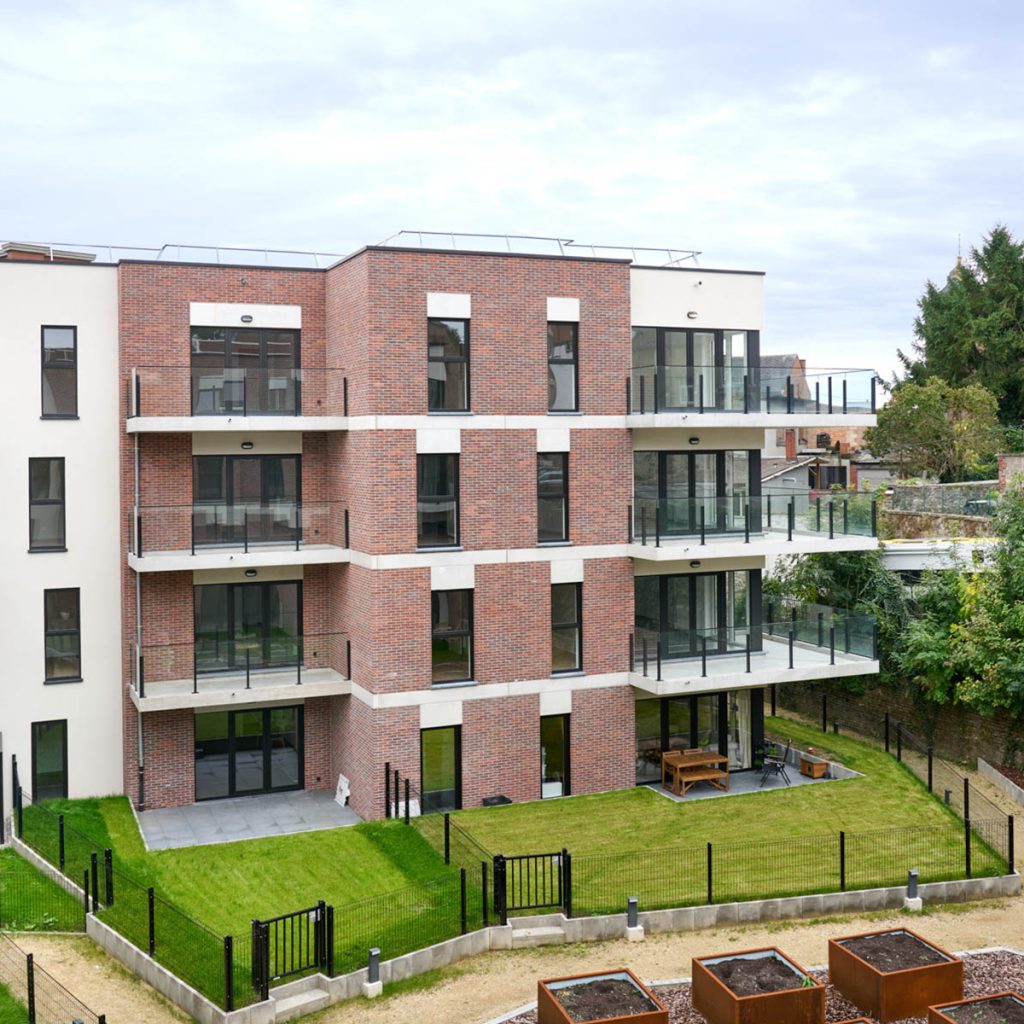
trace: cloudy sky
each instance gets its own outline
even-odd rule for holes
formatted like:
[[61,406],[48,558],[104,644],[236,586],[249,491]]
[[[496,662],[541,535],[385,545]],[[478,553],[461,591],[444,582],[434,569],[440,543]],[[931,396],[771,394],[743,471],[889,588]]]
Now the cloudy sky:
[[1009,1],[712,2],[689,0],[494,0],[421,2],[324,0],[0,2],[0,239],[154,245],[167,242],[349,251],[405,228],[554,235],[585,242],[700,248],[704,265],[751,267],[768,272],[766,351],[799,351],[817,365],[895,367],[895,348],[909,346],[916,299],[928,278],[940,279],[955,261],[959,234],[966,249],[999,221],[1024,234],[1024,6]]

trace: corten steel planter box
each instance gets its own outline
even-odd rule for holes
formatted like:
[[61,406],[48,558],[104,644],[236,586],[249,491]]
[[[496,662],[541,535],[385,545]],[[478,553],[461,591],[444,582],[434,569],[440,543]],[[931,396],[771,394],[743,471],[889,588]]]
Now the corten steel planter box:
[[[851,935],[829,940],[829,980],[847,999],[879,1021],[888,1022],[910,1017],[923,1017],[931,1005],[953,1002],[963,997],[963,963],[957,958],[909,929],[899,928]],[[905,968],[885,972],[873,966],[841,943],[871,936],[903,933],[912,936],[943,958],[943,962]]]
[[629,981],[652,1005],[649,1011],[628,1013],[624,1015],[598,1018],[601,1024],[668,1024],[668,1011],[660,1001],[627,967],[617,971],[603,971],[538,981],[537,1024],[594,1024],[594,1022],[574,1021],[554,996],[551,991],[605,979]]
[[970,1015],[955,1016],[950,1013],[961,1007],[965,1008],[975,1005],[995,1000],[1009,999],[1018,1003],[1024,1010],[1024,995],[1016,992],[1006,991],[960,1001],[932,1006],[928,1010],[928,1024],[963,1024],[970,1021]]
[[745,996],[739,996],[704,965],[739,959],[777,958],[803,977],[810,977],[806,971],[774,946],[758,949],[693,959],[692,976],[692,999],[694,1007],[713,1024],[825,1024],[825,986],[816,981],[810,986],[789,989]]

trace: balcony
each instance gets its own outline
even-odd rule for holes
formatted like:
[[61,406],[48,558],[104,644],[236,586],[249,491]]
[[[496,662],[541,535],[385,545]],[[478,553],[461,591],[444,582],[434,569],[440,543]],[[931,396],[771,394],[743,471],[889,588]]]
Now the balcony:
[[647,561],[671,561],[688,558],[756,557],[836,551],[872,550],[878,547],[876,498],[863,492],[787,490],[756,496],[738,493],[702,498],[637,499],[629,508],[630,556]]
[[284,565],[329,564],[349,561],[349,514],[339,503],[279,500],[262,503],[234,503],[206,502],[175,506],[137,506],[127,540],[129,566],[137,572],[170,571]]
[[152,432],[337,430],[347,428],[347,378],[341,369],[276,368],[185,365],[134,367],[126,381],[128,413],[127,426],[128,433]]
[[798,364],[789,366],[764,363],[752,367],[741,363],[730,366],[670,365],[635,366],[627,383],[627,425],[635,427],[675,427],[699,424],[706,426],[776,427],[798,422],[834,426],[871,426],[876,409],[877,376],[872,369],[809,369]]
[[782,683],[875,674],[879,671],[875,617],[815,605],[787,606],[768,604],[766,621],[759,625],[718,627],[692,630],[658,629],[638,629],[631,638],[630,659],[630,682],[639,689],[660,696],[688,694]]
[[291,636],[286,634],[247,637],[205,636],[194,643],[162,645],[132,645],[130,698],[141,712],[299,700],[350,693],[350,642],[346,633]]

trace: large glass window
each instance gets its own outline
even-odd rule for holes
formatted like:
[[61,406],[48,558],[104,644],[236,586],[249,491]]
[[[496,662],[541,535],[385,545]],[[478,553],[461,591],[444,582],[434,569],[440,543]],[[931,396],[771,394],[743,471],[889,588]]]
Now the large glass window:
[[538,541],[542,543],[565,542],[569,540],[568,467],[568,453],[564,452],[537,453],[538,530]]
[[76,588],[44,590],[45,640],[45,681],[49,683],[77,681],[81,679],[80,630],[80,591]]
[[41,330],[41,362],[42,418],[75,418],[77,413],[77,328],[73,326],[43,326]]
[[421,789],[424,813],[452,811],[461,809],[461,726],[448,726],[421,730]]
[[467,411],[469,407],[469,320],[430,319],[428,323],[428,410],[433,411]]
[[578,583],[552,584],[551,592],[552,664],[553,673],[580,671],[582,667],[581,629],[582,597],[582,586]]
[[472,654],[472,590],[453,590],[449,591],[433,591],[431,595],[432,637],[432,683],[457,682],[471,680],[473,671]]
[[37,803],[46,800],[68,798],[67,734],[67,720],[56,720],[32,723],[31,731],[32,783],[32,798]]
[[576,411],[578,407],[578,353],[577,349],[578,335],[578,324],[548,322],[548,411]]
[[542,716],[540,722],[541,760],[541,798],[547,798],[570,795],[570,756],[569,739],[570,717],[567,713],[562,715]]
[[30,528],[29,551],[65,551],[65,460],[61,458],[29,458],[29,500]]
[[[729,691],[727,695],[728,711],[727,743],[730,769],[735,770],[745,769],[753,767],[753,734],[751,693],[748,689],[738,691]],[[759,693],[758,700],[763,699]]]
[[458,491],[459,456],[454,454],[426,454],[417,456],[417,543],[419,547],[434,547],[457,546],[459,542]]
[[300,331],[291,329],[193,327],[191,331],[192,415],[294,415],[301,412]]

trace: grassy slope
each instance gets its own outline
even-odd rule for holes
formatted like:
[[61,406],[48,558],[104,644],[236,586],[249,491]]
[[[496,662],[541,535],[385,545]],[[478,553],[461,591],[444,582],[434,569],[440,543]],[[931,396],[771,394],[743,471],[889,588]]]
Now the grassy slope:
[[760,841],[833,832],[948,824],[954,819],[918,782],[890,756],[847,737],[832,736],[788,720],[768,718],[765,730],[805,748],[810,744],[866,777],[781,790],[777,781],[766,784],[765,791],[723,799],[673,802],[646,788],[545,802],[463,811],[456,818],[489,850],[508,854],[568,848],[576,855],[633,851],[653,846]]
[[12,997],[4,985],[0,983],[0,1024],[28,1024],[28,1016],[26,1008]]
[[83,928],[83,908],[81,902],[55,884],[12,850],[0,848],[0,927],[10,931],[57,930],[75,931]]

